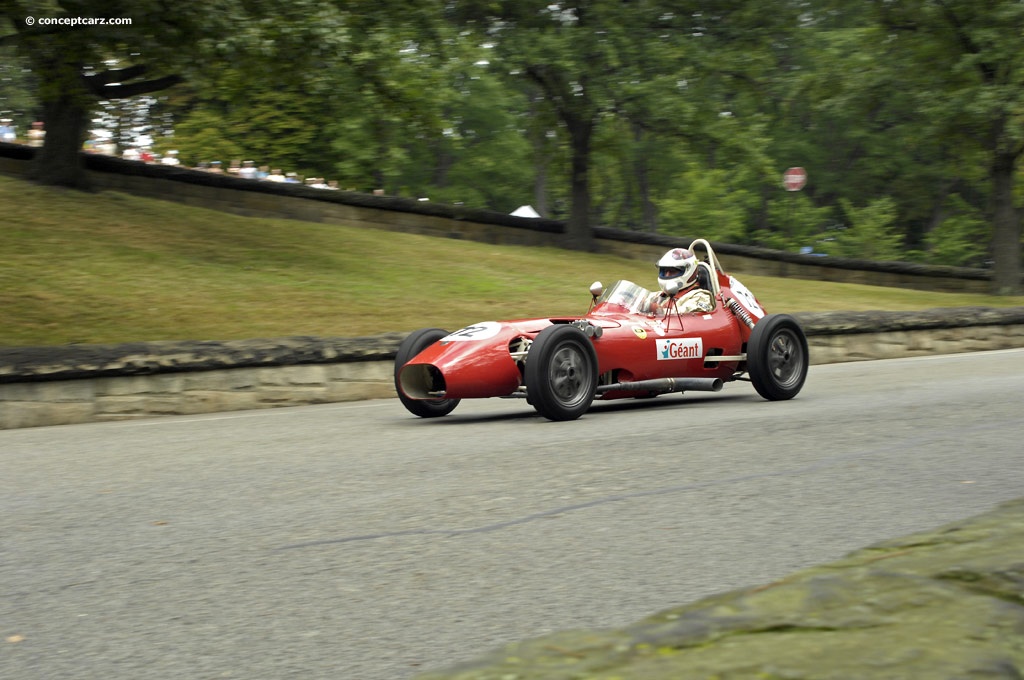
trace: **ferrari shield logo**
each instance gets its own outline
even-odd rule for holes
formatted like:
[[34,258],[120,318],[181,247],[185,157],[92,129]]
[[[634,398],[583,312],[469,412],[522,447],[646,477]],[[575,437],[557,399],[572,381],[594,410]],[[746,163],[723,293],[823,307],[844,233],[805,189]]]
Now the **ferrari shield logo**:
[[634,326],[633,331],[637,338],[642,340],[647,338],[647,333],[645,329],[639,326]]

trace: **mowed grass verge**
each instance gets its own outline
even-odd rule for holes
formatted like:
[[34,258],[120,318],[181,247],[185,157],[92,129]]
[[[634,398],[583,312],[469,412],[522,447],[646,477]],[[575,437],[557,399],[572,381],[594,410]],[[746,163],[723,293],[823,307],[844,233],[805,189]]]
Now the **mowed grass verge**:
[[[250,218],[113,192],[90,194],[36,185],[0,175],[0,346],[29,346],[164,340],[222,340],[295,336],[355,337],[432,326],[455,329],[480,320],[585,313],[590,282],[626,278],[651,287],[655,281],[654,263],[550,248],[503,246],[287,220]],[[974,305],[1007,306],[1024,304],[1024,298],[929,293],[920,291],[739,275],[770,311],[903,310]]]

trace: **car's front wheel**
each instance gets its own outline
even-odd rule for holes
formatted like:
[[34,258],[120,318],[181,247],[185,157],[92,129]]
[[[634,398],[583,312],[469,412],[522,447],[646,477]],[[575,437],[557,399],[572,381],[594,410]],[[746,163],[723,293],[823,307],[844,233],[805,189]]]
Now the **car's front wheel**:
[[809,364],[808,344],[804,333],[798,322],[790,316],[782,314],[773,314],[764,317],[755,325],[748,342],[747,358],[748,372],[754,387],[761,396],[769,400],[787,400],[797,395],[805,382]]
[[589,409],[595,396],[597,380],[597,357],[592,342],[583,331],[573,326],[559,324],[546,328],[537,335],[528,352],[524,374],[529,401],[542,416],[555,421],[564,421],[578,418]]
[[447,335],[447,331],[435,328],[428,328],[414,331],[402,341],[396,353],[394,369],[394,376],[396,391],[401,402],[410,413],[424,418],[439,417],[449,414],[459,403],[460,399],[413,399],[404,393],[401,386],[400,376],[403,366],[425,349]]

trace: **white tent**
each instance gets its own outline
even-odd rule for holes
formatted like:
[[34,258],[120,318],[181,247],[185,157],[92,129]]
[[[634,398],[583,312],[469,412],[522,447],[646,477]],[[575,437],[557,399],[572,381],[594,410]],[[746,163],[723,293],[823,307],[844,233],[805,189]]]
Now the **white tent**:
[[537,218],[541,217],[532,206],[528,205],[521,206],[511,213],[511,215],[516,216],[533,218]]

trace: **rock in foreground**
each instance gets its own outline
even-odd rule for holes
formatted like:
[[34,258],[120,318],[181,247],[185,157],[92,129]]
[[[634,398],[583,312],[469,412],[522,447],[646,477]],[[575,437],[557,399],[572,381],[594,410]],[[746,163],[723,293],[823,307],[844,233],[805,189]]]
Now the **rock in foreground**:
[[622,630],[569,631],[510,645],[479,660],[444,671],[417,676],[422,680],[565,680],[796,679],[1024,678],[1024,498],[1001,505],[992,512],[926,532],[888,541],[858,551],[837,562],[800,571],[777,582],[715,596],[656,614]]

